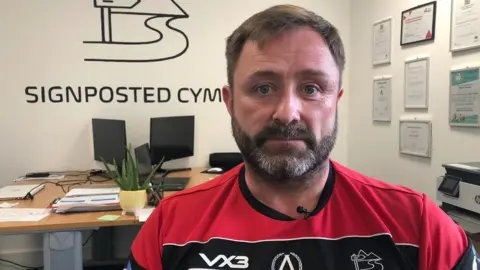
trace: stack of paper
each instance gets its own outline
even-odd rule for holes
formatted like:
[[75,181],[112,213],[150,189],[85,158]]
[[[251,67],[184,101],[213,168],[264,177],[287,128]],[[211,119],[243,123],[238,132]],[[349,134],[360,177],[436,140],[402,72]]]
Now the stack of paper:
[[52,205],[52,207],[56,213],[81,212],[106,211],[115,210],[120,210],[119,189],[117,188],[95,188],[89,189],[77,188],[79,189],[74,189],[68,193],[61,199]]
[[94,195],[104,195],[119,194],[120,190],[120,188],[116,187],[108,187],[104,188],[77,188],[73,189],[66,194],[65,197],[85,196]]
[[35,221],[39,221],[49,215],[51,211],[50,209],[42,209],[22,208],[5,208],[0,210],[0,222],[20,222]]

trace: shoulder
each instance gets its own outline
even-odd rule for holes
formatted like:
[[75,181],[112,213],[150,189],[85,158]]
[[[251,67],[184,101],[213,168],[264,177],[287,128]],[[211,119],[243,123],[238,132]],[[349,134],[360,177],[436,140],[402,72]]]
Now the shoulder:
[[390,201],[394,199],[405,199],[421,205],[425,198],[425,194],[408,187],[397,184],[389,183],[385,181],[366,175],[342,165],[334,161],[332,161],[335,171],[336,177],[340,182],[341,185],[348,185],[348,187],[367,195],[376,195],[371,199],[376,199]]
[[390,183],[368,176],[346,167],[332,161],[335,172],[335,178],[334,195],[339,202],[348,202],[363,219],[375,220],[375,228],[380,231],[385,231],[390,233],[396,242],[401,242],[418,245],[421,232],[421,220],[424,213],[424,205],[427,198],[426,195],[407,187]]
[[[382,224],[389,228],[394,238],[404,239],[414,246],[419,247],[419,269],[440,269],[447,265],[447,269],[452,269],[459,260],[468,250],[469,240],[464,230],[451,219],[440,207],[437,203],[425,194],[404,186],[392,184],[360,173],[332,161],[335,169],[337,190],[344,196],[349,196],[363,202],[365,211],[375,212]],[[356,208],[361,208],[361,204],[357,204]]]

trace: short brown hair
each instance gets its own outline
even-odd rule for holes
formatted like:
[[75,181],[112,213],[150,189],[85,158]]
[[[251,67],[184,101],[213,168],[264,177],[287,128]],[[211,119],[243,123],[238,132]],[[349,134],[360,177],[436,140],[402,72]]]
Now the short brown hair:
[[310,27],[319,33],[326,41],[339,70],[341,80],[345,64],[345,56],[343,43],[336,28],[329,22],[320,16],[313,12],[301,7],[287,4],[288,5],[278,5],[271,7],[253,15],[240,25],[227,39],[226,46],[227,70],[228,83],[233,88],[233,74],[237,63],[244,46],[247,41],[253,41],[262,46],[276,36],[287,31],[302,27]]

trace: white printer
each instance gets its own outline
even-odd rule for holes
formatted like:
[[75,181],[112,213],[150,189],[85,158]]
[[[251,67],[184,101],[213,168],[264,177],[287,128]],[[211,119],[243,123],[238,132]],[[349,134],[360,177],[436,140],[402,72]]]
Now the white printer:
[[441,208],[468,233],[473,234],[480,232],[480,162],[469,162],[465,163],[442,164],[446,171],[445,175],[437,178],[437,200],[442,202]]

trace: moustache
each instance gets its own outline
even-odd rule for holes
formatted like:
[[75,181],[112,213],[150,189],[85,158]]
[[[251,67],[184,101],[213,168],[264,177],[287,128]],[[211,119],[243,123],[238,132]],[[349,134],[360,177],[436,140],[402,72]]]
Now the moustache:
[[301,140],[311,147],[313,147],[315,143],[315,136],[311,130],[305,126],[298,124],[290,124],[286,125],[275,123],[273,123],[267,126],[254,137],[254,140],[258,148],[261,146],[268,140],[274,139],[279,140]]

